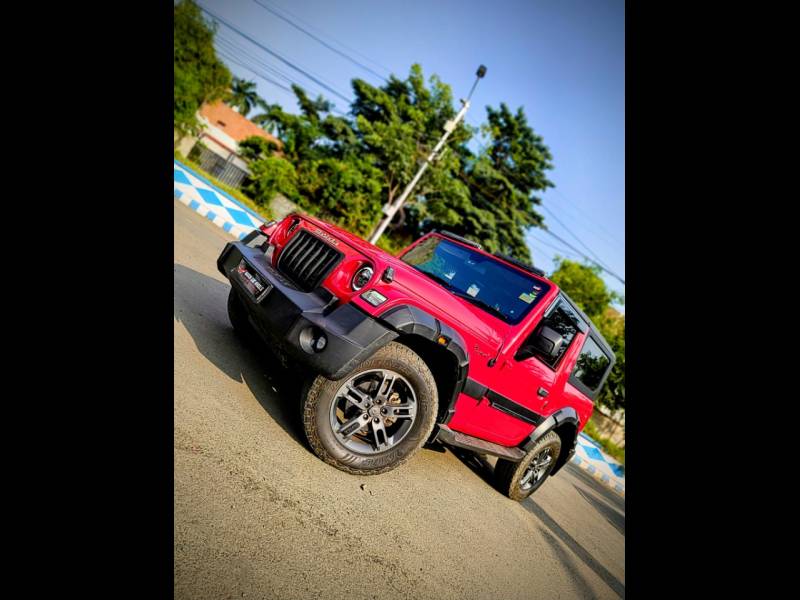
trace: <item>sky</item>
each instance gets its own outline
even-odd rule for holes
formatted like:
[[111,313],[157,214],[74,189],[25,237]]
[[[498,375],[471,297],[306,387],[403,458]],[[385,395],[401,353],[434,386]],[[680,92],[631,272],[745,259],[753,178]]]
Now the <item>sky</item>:
[[[625,132],[625,75],[624,0],[500,0],[486,1],[416,0],[196,0],[200,6],[214,13],[260,44],[315,77],[316,83],[221,23],[218,27],[216,44],[221,57],[235,75],[256,82],[259,95],[270,103],[280,103],[287,111],[298,112],[294,96],[268,79],[288,88],[292,79],[314,95],[321,93],[345,113],[349,104],[330,90],[352,98],[351,79],[358,77],[378,86],[391,73],[405,78],[412,63],[420,63],[426,77],[435,74],[452,87],[455,98],[465,97],[473,83],[478,65],[485,64],[488,72],[475,91],[466,121],[475,126],[485,121],[485,106],[505,103],[513,110],[523,105],[529,124],[551,150],[554,168],[546,174],[556,187],[541,194],[544,208],[539,209],[550,231],[563,241],[535,228],[527,237],[535,265],[551,273],[554,255],[580,260],[582,254],[599,261],[624,280]],[[263,7],[267,6],[361,64],[356,65]],[[610,288],[624,295],[624,284],[607,273],[601,274]]]

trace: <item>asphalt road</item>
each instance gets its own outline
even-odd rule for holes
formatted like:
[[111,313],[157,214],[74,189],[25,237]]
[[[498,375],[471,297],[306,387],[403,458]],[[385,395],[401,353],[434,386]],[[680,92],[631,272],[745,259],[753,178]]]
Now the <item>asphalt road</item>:
[[287,599],[327,598],[351,600],[381,598],[447,599],[624,598],[624,500],[570,464],[522,504],[510,501],[487,484],[493,465],[443,448],[423,449],[405,466],[384,475],[365,477],[350,476],[323,463],[306,447],[297,416],[299,386],[268,357],[242,345],[232,332],[225,310],[229,284],[216,270],[215,260],[229,236],[182,204],[174,202],[174,590],[176,599],[274,598]]

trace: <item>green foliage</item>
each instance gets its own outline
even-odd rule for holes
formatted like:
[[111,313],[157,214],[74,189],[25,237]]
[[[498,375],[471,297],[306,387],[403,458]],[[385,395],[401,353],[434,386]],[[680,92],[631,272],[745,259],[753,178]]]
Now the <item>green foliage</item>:
[[625,407],[625,317],[609,305],[614,302],[623,301],[622,297],[608,288],[599,274],[601,270],[595,266],[585,265],[565,259],[556,258],[557,268],[549,278],[568,294],[593,322],[614,351],[616,358],[616,362],[597,401],[614,410]]
[[297,186],[297,172],[291,162],[279,157],[269,156],[250,163],[251,174],[243,188],[256,202],[264,206],[269,206],[270,201],[279,193],[289,198],[294,198],[298,197]]
[[231,88],[227,96],[226,101],[228,105],[237,109],[242,116],[247,116],[252,108],[256,106],[267,107],[266,103],[257,95],[255,82],[249,81],[234,77]]
[[[420,66],[414,64],[405,80],[392,75],[385,85],[378,87],[356,78],[352,83],[354,98],[348,118],[331,114],[331,104],[320,96],[312,100],[300,86],[293,86],[301,114],[289,114],[278,105],[264,105],[265,111],[252,120],[281,139],[283,157],[296,168],[298,195],[292,199],[311,213],[329,219],[366,237],[381,217],[381,207],[397,198],[441,136],[446,123],[455,117],[451,88],[434,75],[426,80]],[[487,106],[487,123],[483,129],[489,144],[476,156],[466,146],[475,131],[461,122],[452,134],[444,151],[425,172],[401,213],[380,242],[388,248],[400,249],[400,241],[412,240],[433,228],[447,229],[483,244],[488,251],[506,253],[524,260],[531,260],[525,240],[525,228],[541,225],[543,219],[534,209],[541,201],[535,194],[553,186],[544,175],[552,166],[552,158],[541,137],[534,134],[521,107],[514,113],[503,103],[496,109]],[[263,148],[247,147],[249,159],[268,155]]]
[[279,149],[276,143],[259,136],[252,136],[238,143],[239,149],[239,153],[245,160],[253,161],[272,156],[275,151]]
[[475,156],[463,145],[455,148],[450,158],[453,163],[451,172],[456,172],[462,187],[449,189],[441,180],[434,181],[440,186],[435,189],[450,192],[429,194],[424,203],[410,206],[410,225],[422,231],[437,228],[444,228],[481,243],[488,251],[505,253],[524,261],[531,261],[530,253],[525,240],[525,231],[528,227],[541,225],[544,219],[534,209],[542,201],[533,194],[553,186],[543,173],[552,168],[551,156],[541,137],[534,134],[521,107],[513,114],[504,103],[497,110],[487,106],[488,124],[482,128],[490,143]]
[[556,268],[550,278],[572,298],[591,319],[603,314],[606,309],[611,303],[621,300],[620,296],[613,291],[608,289],[604,281],[600,276],[601,269],[593,265],[584,265],[577,262],[557,257],[554,260]]
[[[525,229],[532,226],[541,226],[544,218],[534,209],[542,200],[535,194],[554,186],[545,176],[545,171],[552,169],[552,157],[542,138],[534,133],[522,108],[513,113],[502,102],[498,110],[487,106],[488,123],[482,128],[489,139],[489,144],[470,164],[465,174],[465,179],[470,187],[472,202],[479,213],[479,218],[468,221],[464,233],[476,237],[483,236],[484,244],[492,251],[499,251],[525,261],[530,261],[530,253],[524,238]],[[491,227],[487,228],[484,223],[490,223]]]
[[307,162],[300,176],[298,205],[309,210],[313,210],[317,215],[365,238],[377,223],[377,218],[380,208],[380,173],[369,164],[355,158],[344,160],[330,157]]
[[173,114],[174,126],[182,135],[191,134],[196,135],[201,127],[195,115],[202,104],[222,98],[226,93],[231,84],[231,72],[217,57],[213,46],[214,28],[205,22],[197,5],[191,0],[182,0],[174,5],[174,110]]

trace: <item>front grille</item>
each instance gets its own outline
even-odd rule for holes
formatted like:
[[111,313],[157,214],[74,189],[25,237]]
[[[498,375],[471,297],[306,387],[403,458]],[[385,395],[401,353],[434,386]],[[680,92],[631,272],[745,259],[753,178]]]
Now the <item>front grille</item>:
[[317,287],[343,257],[341,253],[307,231],[302,230],[291,239],[279,257],[277,268],[283,274],[304,291],[311,291]]

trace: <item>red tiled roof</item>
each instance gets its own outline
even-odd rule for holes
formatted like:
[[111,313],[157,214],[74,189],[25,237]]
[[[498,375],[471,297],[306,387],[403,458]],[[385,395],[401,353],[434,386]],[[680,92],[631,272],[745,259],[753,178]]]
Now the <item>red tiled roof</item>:
[[209,121],[212,125],[216,126],[238,142],[252,136],[257,136],[276,143],[280,148],[281,144],[279,140],[265,131],[221,101],[210,104],[203,104],[200,109],[199,113]]

